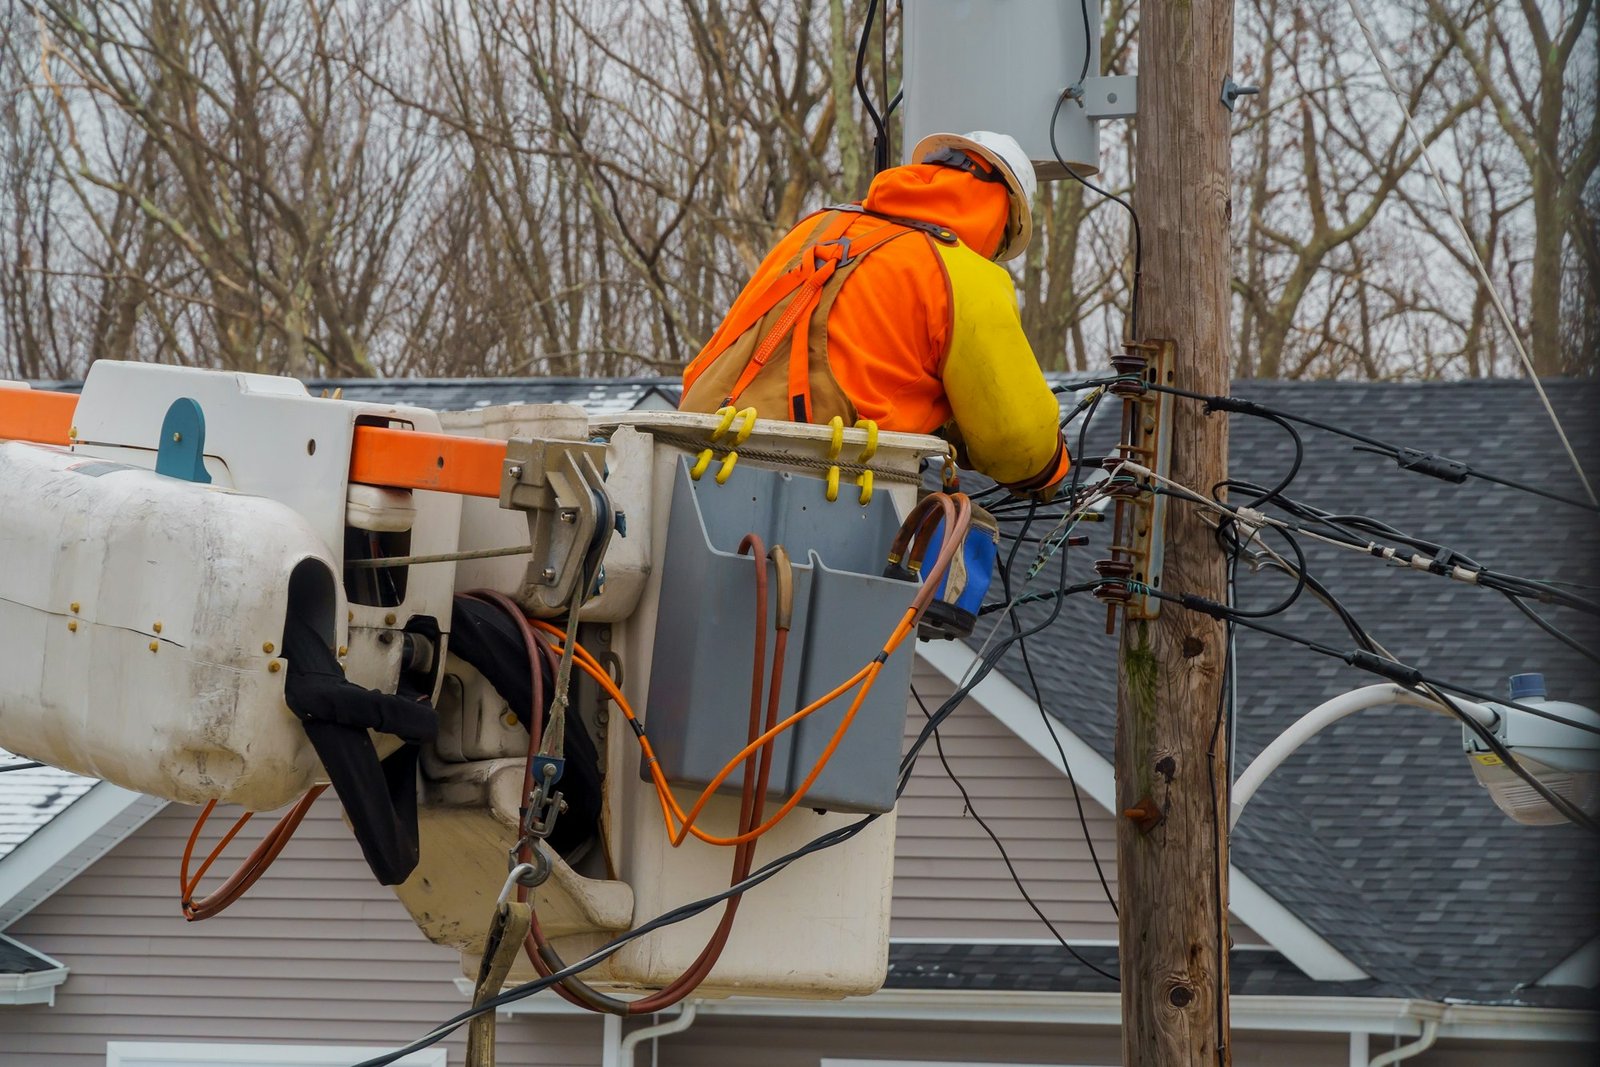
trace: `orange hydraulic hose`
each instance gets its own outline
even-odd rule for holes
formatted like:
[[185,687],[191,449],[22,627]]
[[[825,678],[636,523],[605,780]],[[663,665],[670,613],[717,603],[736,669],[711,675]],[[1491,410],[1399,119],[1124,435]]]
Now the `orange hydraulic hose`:
[[[739,900],[737,895],[728,900],[718,926],[694,962],[678,978],[650,996],[631,1003],[604,995],[573,975],[555,986],[559,994],[569,1001],[589,1009],[623,1015],[649,1013],[674,1004],[699,986],[718,960],[731,931]],[[776,721],[787,640],[793,609],[793,583],[787,554],[777,545],[771,554],[779,574],[779,599],[773,680],[767,692],[767,726]],[[749,535],[741,542],[740,553],[754,549],[758,566],[756,603],[758,626],[748,734],[753,737],[759,731],[765,654],[764,634],[767,603],[766,554],[758,536]],[[769,744],[757,759],[746,760],[739,829],[748,830],[761,816],[770,775],[772,752]],[[536,970],[545,978],[566,966],[542,930],[534,909],[524,947]],[[512,614],[529,650],[530,668],[538,673],[537,648],[542,644],[515,603],[497,593],[472,594]],[[736,849],[729,885],[737,884],[749,875],[754,859],[754,844],[745,844]],[[524,811],[534,792],[532,769],[539,745],[530,730],[529,762],[524,777]],[[574,644],[573,654],[587,672],[604,675],[587,651]],[[543,679],[536,684],[531,719],[539,719],[542,709],[539,694]],[[529,895],[526,887],[518,886],[518,901],[526,901]],[[519,856],[528,859],[530,849],[525,845]]]
[[[960,546],[970,519],[971,503],[966,496],[937,493],[924,499],[907,519],[893,549],[897,555],[905,552],[914,536],[918,541],[932,529],[937,511],[943,511],[949,536],[943,539],[940,553],[919,589],[918,594],[877,657],[842,684],[754,738],[734,756],[702,791],[686,814],[673,795],[643,727],[639,725],[632,708],[608,674],[581,645],[576,647],[574,660],[607,692],[634,728],[655,787],[671,843],[678,847],[690,833],[709,844],[732,846],[751,841],[769,831],[798,805],[837,749],[883,665],[916,626]],[[709,800],[746,759],[779,735],[859,684],[863,686],[806,779],[767,823],[730,838],[701,832],[694,824]],[[530,624],[564,641],[567,635],[551,624],[535,618]]]
[[[753,866],[755,842],[798,804],[834,753],[886,661],[915,628],[961,544],[970,521],[971,503],[965,496],[940,493],[920,502],[895,539],[894,558],[899,561],[910,548],[914,567],[935,522],[935,510],[942,512],[947,532],[937,558],[905,614],[875,658],[827,695],[779,723],[778,710],[792,602],[792,582],[785,553],[780,564],[780,602],[772,678],[764,687],[767,576],[760,539],[751,533],[739,544],[740,553],[757,549],[757,618],[748,743],[709,784],[686,816],[674,798],[645,732],[619,687],[593,655],[553,624],[528,617],[503,594],[479,595],[508,611],[516,621],[529,649],[530,669],[538,675],[537,646],[542,644],[552,655],[566,650],[536,635],[537,630],[571,646],[572,661],[595,681],[624,713],[638,739],[657,792],[671,843],[676,847],[691,833],[704,841],[735,846],[731,886],[746,878]],[[772,818],[762,823],[774,740],[787,728],[860,684],[861,689],[804,783]],[[710,974],[730,935],[740,896],[729,898],[718,926],[694,962],[682,975],[655,993],[630,1003],[602,994],[574,976],[555,985],[560,996],[593,1010],[628,1015],[654,1013],[686,997]],[[744,771],[737,836],[727,838],[706,834],[692,824],[712,795],[741,764]],[[565,966],[544,933],[535,911],[525,943],[526,953],[537,971],[546,978]],[[537,744],[530,729],[529,762],[524,775],[524,805],[531,801]],[[763,688],[767,691],[765,730],[761,731],[760,700]],[[529,722],[538,720],[542,711],[537,700]],[[528,899],[527,888],[518,887],[518,900]],[[777,563],[781,546],[771,554]]]
[[272,864],[291,838],[315,801],[329,787],[321,784],[309,790],[281,817],[220,887],[199,901],[192,899],[201,879],[252,816],[251,812],[244,813],[221,839],[191,878],[189,868],[199,834],[217,805],[216,800],[209,801],[198,817],[187,840],[180,867],[180,902],[185,919],[192,922],[209,918],[226,909],[254,885]]

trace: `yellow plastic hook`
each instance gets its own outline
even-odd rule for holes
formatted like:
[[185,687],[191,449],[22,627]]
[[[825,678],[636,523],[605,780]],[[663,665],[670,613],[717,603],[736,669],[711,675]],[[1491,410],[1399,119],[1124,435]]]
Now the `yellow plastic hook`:
[[856,480],[856,484],[860,487],[859,504],[865,506],[869,504],[872,498],[874,489],[874,478],[872,470],[864,470]]
[[757,416],[756,408],[751,407],[738,410],[737,415],[744,420],[735,436],[735,445],[744,444],[752,432]]
[[831,435],[827,458],[832,465],[828,468],[825,497],[828,502],[836,502],[838,495],[840,472],[837,462],[843,443],[844,424],[841,416],[834,416],[829,423]]
[[878,443],[878,436],[879,432],[876,421],[864,419],[856,422],[854,428],[866,430],[867,440],[858,459],[863,464],[871,460],[875,454]]
[[724,457],[715,478],[716,483],[720,485],[725,484],[732,472],[738,460],[738,455],[737,451],[729,450]]
[[697,481],[702,477],[712,460],[713,450],[709,447],[700,452],[695,463],[689,472],[692,480]]

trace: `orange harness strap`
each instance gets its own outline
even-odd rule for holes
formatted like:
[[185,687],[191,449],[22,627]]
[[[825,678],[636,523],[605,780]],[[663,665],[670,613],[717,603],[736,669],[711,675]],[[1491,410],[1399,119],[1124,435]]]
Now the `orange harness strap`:
[[[824,224],[816,242],[801,252],[798,263],[777,278],[733,320],[718,331],[720,340],[697,361],[701,367],[708,367],[786,297],[794,297],[772,328],[767,332],[740,373],[724,403],[733,406],[761,372],[785,337],[790,336],[788,387],[792,420],[808,423],[811,409],[809,332],[812,315],[821,302],[823,288],[839,269],[852,265],[874,249],[912,229],[890,222],[855,240],[844,235],[856,215],[840,210],[833,210],[835,217]],[[686,388],[697,375],[686,375]]]

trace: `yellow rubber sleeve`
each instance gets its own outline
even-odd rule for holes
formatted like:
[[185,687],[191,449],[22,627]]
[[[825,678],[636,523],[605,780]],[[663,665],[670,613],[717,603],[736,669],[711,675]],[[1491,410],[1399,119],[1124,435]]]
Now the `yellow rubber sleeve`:
[[976,469],[1003,484],[1012,485],[1054,480],[1068,468],[1058,424],[1059,409],[1022,329],[1013,282],[1007,271],[963,246],[936,245],[950,280],[952,307],[950,342],[942,374],[943,386],[971,462]]

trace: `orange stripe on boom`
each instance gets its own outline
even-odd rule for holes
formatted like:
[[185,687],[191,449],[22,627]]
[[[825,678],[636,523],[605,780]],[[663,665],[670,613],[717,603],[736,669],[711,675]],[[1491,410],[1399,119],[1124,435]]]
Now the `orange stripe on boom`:
[[354,430],[349,478],[350,482],[397,488],[435,491],[499,499],[502,469],[506,454],[506,443],[498,441],[358,425]]
[[0,439],[6,439],[64,446],[70,443],[73,417],[78,399],[76,394],[42,390],[0,387]]

